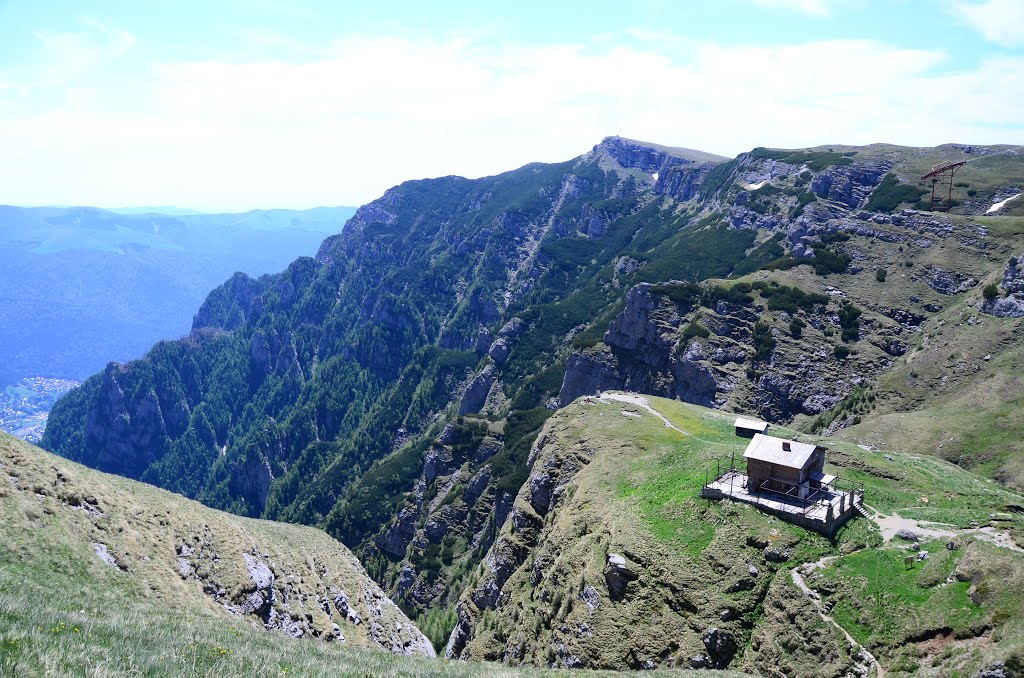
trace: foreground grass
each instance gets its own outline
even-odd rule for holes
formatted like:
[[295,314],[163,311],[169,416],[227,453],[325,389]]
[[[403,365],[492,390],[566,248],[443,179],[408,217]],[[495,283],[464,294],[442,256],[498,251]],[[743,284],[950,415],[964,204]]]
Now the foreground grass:
[[13,567],[7,562],[0,573],[0,674],[7,676],[55,675],[94,676],[435,676],[538,676],[555,674],[539,670],[514,670],[504,666],[410,658],[315,641],[284,638],[244,623],[133,601],[126,590],[96,590],[80,577],[41,572],[31,564]]

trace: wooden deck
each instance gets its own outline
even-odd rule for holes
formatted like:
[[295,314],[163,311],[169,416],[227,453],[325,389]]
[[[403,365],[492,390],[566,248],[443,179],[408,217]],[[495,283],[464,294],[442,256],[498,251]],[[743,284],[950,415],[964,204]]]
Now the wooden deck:
[[[728,499],[753,505],[784,520],[830,536],[857,511],[857,506],[863,503],[863,495],[859,492],[840,492],[829,486],[814,495],[812,502],[774,492],[749,492],[747,486],[747,475],[741,472],[730,470],[705,486],[701,493],[702,497],[715,500]],[[827,518],[830,505],[832,509],[832,519]]]

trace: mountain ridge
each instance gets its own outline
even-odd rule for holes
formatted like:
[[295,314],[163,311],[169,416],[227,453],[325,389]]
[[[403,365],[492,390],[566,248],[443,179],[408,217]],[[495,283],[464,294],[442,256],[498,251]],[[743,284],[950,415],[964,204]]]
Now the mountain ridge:
[[[111,366],[58,403],[43,443],[64,456],[144,479],[237,513],[321,525],[352,548],[372,575],[413,617],[454,623],[455,606],[496,543],[527,480],[531,452],[553,410],[609,388],[640,391],[762,416],[813,433],[839,434],[878,446],[885,415],[923,409],[958,389],[982,389],[994,367],[1012,364],[1022,324],[1015,264],[1024,224],[1013,202],[995,217],[981,215],[1023,176],[1024,154],[1016,147],[758,149],[723,162],[697,162],[611,137],[581,157],[474,180],[452,177],[406,182],[358,209],[342,233],[325,239],[315,257],[296,260],[282,273],[257,279],[238,274],[209,295],[197,313],[189,339],[159,344],[140,362]],[[961,415],[959,426],[970,433],[998,417],[1005,433],[997,443],[986,438],[941,456],[1020,488],[1011,442],[1023,427],[994,400]],[[964,171],[950,215],[925,210],[916,180],[937,161],[977,157]],[[566,658],[532,655],[531,662],[556,663]]]

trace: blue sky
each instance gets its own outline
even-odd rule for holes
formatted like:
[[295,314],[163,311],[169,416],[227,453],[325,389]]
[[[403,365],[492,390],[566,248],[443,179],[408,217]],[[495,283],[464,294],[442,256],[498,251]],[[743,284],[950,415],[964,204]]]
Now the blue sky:
[[948,142],[1024,144],[1024,0],[766,0],[482,3],[476,2],[355,3],[302,0],[212,0],[176,3],[103,0],[0,1],[0,204],[178,205],[213,211],[364,203],[402,180],[449,174],[481,177],[535,161],[560,161],[583,153],[605,136],[615,134],[732,155],[757,146],[798,147],[830,143],[932,145]]

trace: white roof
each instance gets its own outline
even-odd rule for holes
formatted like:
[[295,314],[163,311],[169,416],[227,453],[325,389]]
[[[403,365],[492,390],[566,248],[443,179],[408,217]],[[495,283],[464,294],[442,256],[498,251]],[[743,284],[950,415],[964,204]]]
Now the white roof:
[[768,424],[762,421],[740,417],[735,420],[735,427],[745,429],[752,430],[763,433],[767,430]]
[[830,484],[836,480],[837,476],[832,474],[828,474],[821,472],[814,472],[810,474],[810,478],[823,484]]
[[[756,433],[744,452],[744,458],[749,459],[754,459],[792,468],[803,468],[817,447],[815,444],[802,443]],[[787,442],[789,449],[783,449]]]

